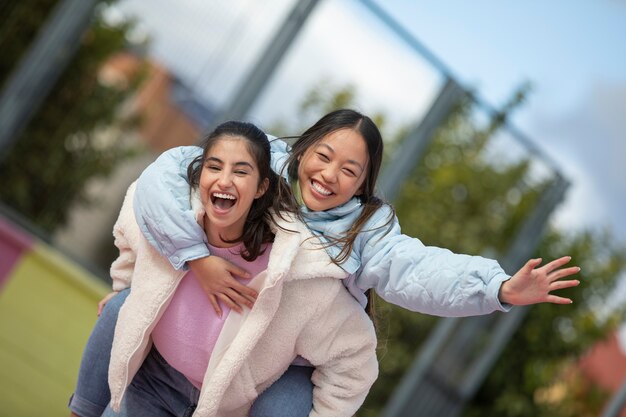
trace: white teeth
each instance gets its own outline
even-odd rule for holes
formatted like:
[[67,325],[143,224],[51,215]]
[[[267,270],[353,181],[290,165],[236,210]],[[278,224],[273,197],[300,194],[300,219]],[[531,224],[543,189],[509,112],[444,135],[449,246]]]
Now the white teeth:
[[213,196],[219,198],[233,200],[237,199],[235,198],[237,197],[228,194],[220,193],[213,193]]
[[322,185],[315,181],[312,181],[312,186],[315,190],[321,194],[328,196],[329,195],[333,192],[323,187]]

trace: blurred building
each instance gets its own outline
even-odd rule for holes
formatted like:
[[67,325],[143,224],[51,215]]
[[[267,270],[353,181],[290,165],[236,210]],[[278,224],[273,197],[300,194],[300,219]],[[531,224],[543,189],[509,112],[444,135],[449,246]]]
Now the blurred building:
[[149,59],[128,52],[115,55],[101,69],[99,76],[102,83],[113,84],[121,88],[128,87],[131,81],[138,75],[144,79],[136,95],[123,108],[126,117],[138,117],[140,122],[136,137],[150,152],[157,155],[170,148],[183,145],[192,145],[196,143],[203,132],[207,130],[215,118],[216,112],[213,106],[200,101],[193,91],[193,86],[188,86],[177,76],[161,65]]
[[[582,372],[588,379],[593,384],[602,388],[613,394],[617,393],[626,379],[626,324],[623,324],[618,330],[603,341],[594,345],[581,359],[579,365]],[[626,409],[620,413],[620,417],[626,417]]]
[[194,95],[193,88],[187,85],[178,77],[157,63],[129,52],[114,55],[102,68],[99,74],[100,82],[120,88],[128,88],[138,74],[142,81],[139,89],[120,109],[121,117],[138,119],[137,127],[131,131],[124,131],[114,126],[100,134],[113,137],[108,140],[114,140],[121,135],[129,137],[141,151],[137,157],[117,167],[109,178],[93,180],[87,187],[90,195],[96,198],[97,204],[89,207],[76,206],[71,211],[67,225],[55,233],[53,241],[74,256],[106,272],[117,253],[113,245],[112,230],[127,188],[159,154],[172,147],[195,144],[214,119],[215,111],[210,105],[203,103]]

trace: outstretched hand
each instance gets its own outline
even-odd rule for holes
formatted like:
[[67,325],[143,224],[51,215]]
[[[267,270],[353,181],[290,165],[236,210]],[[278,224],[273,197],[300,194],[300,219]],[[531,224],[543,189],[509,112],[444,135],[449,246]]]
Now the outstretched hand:
[[235,279],[234,275],[244,278],[250,278],[249,273],[243,269],[222,258],[215,256],[209,256],[188,262],[190,268],[194,273],[204,291],[207,295],[216,313],[221,317],[222,313],[218,300],[220,300],[232,310],[242,313],[244,306],[251,308],[258,295],[256,291],[242,284]]
[[579,285],[580,281],[576,280],[563,280],[561,279],[570,276],[579,272],[580,268],[576,266],[563,268],[571,259],[568,255],[548,263],[540,267],[542,259],[540,258],[530,260],[516,273],[507,281],[503,283],[500,289],[499,297],[500,301],[506,303],[514,305],[527,305],[545,302],[559,304],[572,304],[571,299],[549,294],[553,291],[573,287]]

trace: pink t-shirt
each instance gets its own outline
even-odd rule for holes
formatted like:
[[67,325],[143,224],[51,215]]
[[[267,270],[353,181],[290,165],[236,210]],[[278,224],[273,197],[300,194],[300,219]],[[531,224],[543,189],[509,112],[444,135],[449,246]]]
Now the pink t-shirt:
[[[212,352],[230,309],[219,301],[223,313],[221,319],[216,313],[193,272],[189,271],[182,279],[163,315],[152,332],[153,341],[157,350],[170,365],[187,377],[194,386],[200,389]],[[266,245],[264,253],[251,262],[246,261],[239,255],[243,247],[243,243],[230,248],[217,248],[209,245],[209,249],[212,255],[219,256],[248,271],[254,277],[267,268],[271,244]],[[235,277],[238,281],[247,285],[252,280]]]

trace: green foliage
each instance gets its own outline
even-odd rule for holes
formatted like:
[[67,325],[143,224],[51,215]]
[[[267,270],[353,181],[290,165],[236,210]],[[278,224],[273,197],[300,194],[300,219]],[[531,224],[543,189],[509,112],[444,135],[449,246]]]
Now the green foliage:
[[576,301],[570,306],[562,306],[543,304],[532,307],[519,330],[515,334],[467,411],[466,416],[496,415],[501,416],[549,416],[564,417],[597,416],[605,403],[608,394],[589,384],[582,376],[576,367],[576,361],[590,346],[606,337],[625,318],[622,311],[601,314],[602,306],[613,288],[615,281],[626,269],[626,249],[617,244],[609,233],[586,231],[567,236],[555,230],[551,230],[544,239],[537,254],[545,259],[552,259],[566,253],[572,256],[572,263],[581,266],[580,286],[559,292]]
[[0,8],[0,19],[2,19],[2,25],[0,25],[0,50],[2,50],[2,57],[0,57],[0,87],[4,84],[14,65],[21,56],[35,36],[42,23],[58,1],[42,0],[21,1],[19,0],[4,0]]
[[[305,129],[313,124],[320,116],[336,109],[349,107],[356,101],[357,93],[355,86],[351,85],[336,86],[328,79],[323,79],[310,89],[300,105],[297,119],[288,123],[281,120],[273,122],[266,130],[277,136],[291,136],[302,133]],[[383,113],[379,112],[367,115],[383,130],[386,123],[386,119]]]
[[412,236],[418,236],[425,244],[445,247],[455,252],[479,254],[484,253],[495,254],[508,246],[509,241],[527,212],[535,203],[539,192],[545,185],[529,183],[525,177],[528,169],[528,161],[522,160],[506,166],[496,165],[484,156],[493,126],[489,125],[485,130],[476,129],[469,118],[470,102],[466,102],[453,113],[446,124],[438,133],[424,157],[422,164],[418,164],[403,185],[400,196],[394,203],[405,232]]
[[[552,416],[565,417],[597,415],[607,397],[606,393],[588,383],[575,366],[577,358],[590,346],[605,337],[624,317],[620,311],[599,321],[597,312],[620,274],[626,272],[626,251],[607,233],[588,231],[565,234],[556,230],[548,230],[536,253],[547,260],[570,254],[573,259],[571,263],[582,267],[580,287],[558,292],[576,301],[573,305],[563,306],[545,304],[532,307],[475,398],[465,410],[465,416]],[[480,126],[473,117],[474,105],[470,98],[460,103],[437,133],[422,162],[417,164],[403,185],[400,196],[394,203],[404,233],[420,238],[425,244],[448,248],[455,252],[497,257],[505,252],[523,222],[549,184],[550,178],[536,178],[531,175],[532,161],[528,159],[511,160],[493,150],[493,141],[509,114],[524,101],[529,85],[523,85],[488,122]],[[411,312],[377,299],[379,344],[380,375],[358,415],[363,417],[378,416],[436,323],[437,318]],[[302,108],[303,120],[339,107],[350,106],[357,92],[349,86],[341,89],[321,88],[309,95]],[[380,116],[388,142],[389,154],[400,147],[409,127],[384,127],[384,117]]]
[[[75,201],[86,203],[85,185],[90,179],[109,174],[115,165],[133,154],[128,143],[106,134],[106,130],[116,123],[118,128],[133,121],[120,121],[118,116],[119,106],[136,89],[139,79],[134,80],[130,88],[121,89],[102,84],[98,79],[98,71],[108,58],[126,47],[126,35],[131,27],[130,23],[124,23],[114,26],[107,24],[100,9],[94,17],[92,25],[82,38],[79,49],[42,105],[8,152],[4,153],[0,165],[0,175],[3,179],[3,185],[0,189],[0,200],[28,218],[45,230],[51,231],[65,222],[68,206]],[[0,55],[0,79],[4,81],[58,1],[31,0],[12,3],[6,7],[12,22],[0,31],[0,44],[12,44],[11,52]]]

